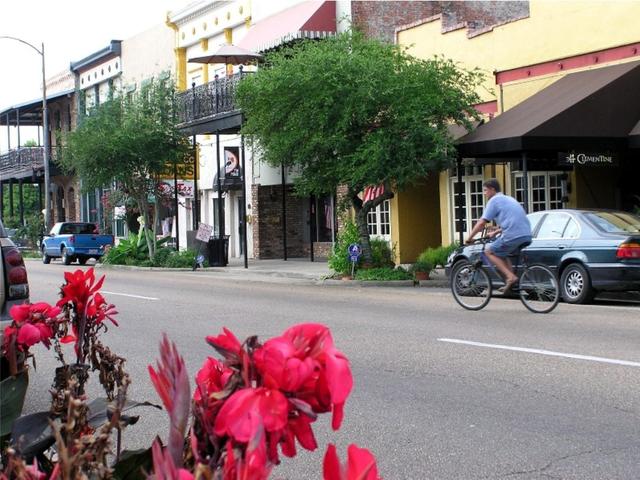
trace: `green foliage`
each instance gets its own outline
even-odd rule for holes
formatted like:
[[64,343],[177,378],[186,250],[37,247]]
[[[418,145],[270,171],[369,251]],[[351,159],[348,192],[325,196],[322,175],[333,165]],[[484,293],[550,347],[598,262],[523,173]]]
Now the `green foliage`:
[[376,267],[378,268],[362,269],[356,272],[355,277],[356,280],[371,281],[381,281],[404,280],[412,280],[412,275],[401,267],[395,269],[386,267]]
[[146,254],[145,244],[139,245],[139,235],[131,234],[127,239],[121,239],[118,244],[110,249],[105,256],[102,257],[105,264],[118,265],[132,265],[149,258]]
[[[185,165],[190,163],[191,147],[187,138],[176,126],[175,115],[175,90],[170,78],[153,80],[146,85],[135,95],[118,95],[101,104],[82,119],[77,129],[64,135],[62,139],[65,146],[61,151],[59,163],[68,172],[74,171],[82,180],[84,189],[100,188],[115,181],[119,190],[135,202],[145,225],[156,225],[149,217],[150,207],[148,198],[160,196],[158,179],[172,170],[174,164]],[[155,252],[152,239],[145,239],[150,257]]]
[[[411,56],[402,47],[368,38],[356,31],[348,31],[322,41],[307,41],[267,54],[266,66],[246,78],[237,86],[236,99],[247,119],[242,132],[250,135],[268,164],[295,166],[298,175],[294,181],[299,194],[321,194],[334,191],[342,184],[348,188],[348,198],[355,210],[362,237],[363,255],[371,262],[366,229],[366,213],[386,198],[392,198],[392,189],[401,190],[450,165],[455,157],[455,143],[449,132],[450,125],[458,124],[471,129],[470,120],[479,116],[472,106],[480,102],[476,90],[483,80],[479,71],[466,71],[452,61],[439,57],[423,60]],[[368,186],[381,184],[386,186],[385,195],[363,205],[357,195]]]
[[[40,212],[38,197],[38,186],[30,183],[23,183],[23,209],[25,216],[32,214],[36,214]],[[6,228],[15,228],[19,227],[19,209],[20,199],[19,188],[17,182],[14,182],[13,187],[13,195],[14,215],[10,217],[8,215],[3,218],[3,223]],[[11,195],[7,184],[5,183],[3,191],[3,197],[5,212],[9,209]],[[8,222],[10,218],[12,222]]]
[[267,66],[247,78],[238,86],[237,99],[247,118],[244,132],[255,136],[267,162],[278,166],[285,158],[287,163],[300,168],[297,189],[305,194],[332,191],[339,185],[348,185],[351,192],[361,192],[365,187],[390,181],[400,189],[447,165],[455,156],[455,146],[447,130],[451,122],[469,126],[468,119],[477,116],[472,106],[480,101],[475,91],[482,78],[481,74],[463,70],[452,61],[441,58],[422,60],[411,56],[398,46],[366,38],[361,33],[350,31],[322,41],[308,41],[267,55]]
[[44,218],[42,214],[37,213],[31,215],[25,216],[25,226],[19,227],[17,232],[18,236],[26,241],[32,248],[36,248],[36,247],[41,236],[44,232]]
[[192,268],[195,261],[196,255],[196,251],[189,249],[174,253],[173,255],[169,256],[164,266],[168,268]]
[[393,268],[395,265],[395,252],[389,247],[389,243],[384,240],[375,238],[370,241],[373,261],[372,267],[378,267]]
[[430,273],[434,268],[434,264],[427,261],[421,260],[423,261],[419,260],[412,264],[409,270],[412,273],[421,272]]
[[444,267],[446,263],[448,257],[454,250],[458,248],[458,244],[459,243],[455,242],[447,246],[441,246],[434,248],[429,247],[419,255],[418,262],[426,262],[431,264],[435,267],[439,266]]
[[345,222],[344,227],[338,234],[334,248],[328,259],[328,266],[334,271],[339,274],[347,274],[351,272],[351,263],[348,256],[348,249],[349,245],[359,242],[360,238],[356,224],[350,220]]

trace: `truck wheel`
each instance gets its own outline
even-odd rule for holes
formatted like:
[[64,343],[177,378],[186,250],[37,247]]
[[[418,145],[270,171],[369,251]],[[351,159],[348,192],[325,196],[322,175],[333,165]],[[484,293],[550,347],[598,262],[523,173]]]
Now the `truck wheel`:
[[46,254],[46,251],[44,246],[42,246],[42,262],[45,264],[50,264],[51,260],[51,258],[50,256]]
[[87,257],[79,257],[78,259],[78,263],[81,265],[85,265],[87,263],[88,259]]
[[64,246],[61,251],[62,263],[63,261],[64,265],[69,265],[71,264],[73,260],[72,256],[69,255],[66,248]]

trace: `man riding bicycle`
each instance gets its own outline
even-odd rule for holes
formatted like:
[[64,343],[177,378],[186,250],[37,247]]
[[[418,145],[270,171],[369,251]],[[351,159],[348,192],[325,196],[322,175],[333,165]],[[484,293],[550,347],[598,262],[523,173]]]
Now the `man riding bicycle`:
[[498,179],[489,179],[483,183],[483,193],[488,200],[481,218],[472,229],[466,243],[473,243],[473,238],[486,227],[488,222],[495,221],[499,227],[489,230],[489,236],[494,237],[501,233],[497,239],[487,246],[485,254],[492,263],[499,271],[505,279],[504,293],[508,293],[517,282],[518,278],[514,273],[509,256],[517,252],[520,247],[531,242],[532,236],[530,224],[523,208],[515,199],[502,193]]

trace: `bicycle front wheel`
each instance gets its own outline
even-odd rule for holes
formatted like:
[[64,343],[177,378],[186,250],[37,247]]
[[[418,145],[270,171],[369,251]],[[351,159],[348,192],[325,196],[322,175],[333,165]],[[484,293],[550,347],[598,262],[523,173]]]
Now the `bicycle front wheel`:
[[451,276],[451,289],[455,300],[464,308],[470,310],[479,310],[485,307],[489,302],[491,298],[492,288],[491,279],[482,267],[474,267],[470,262],[461,262],[454,266]]
[[560,298],[560,293],[559,284],[554,274],[546,267],[542,265],[532,265],[525,268],[519,280],[519,295],[522,302],[527,309],[534,313],[550,313],[557,305]]

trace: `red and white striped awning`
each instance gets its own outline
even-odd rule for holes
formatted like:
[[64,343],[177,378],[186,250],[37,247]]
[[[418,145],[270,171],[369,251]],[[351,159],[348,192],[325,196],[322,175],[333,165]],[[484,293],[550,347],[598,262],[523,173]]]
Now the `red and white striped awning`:
[[334,35],[336,31],[336,1],[320,1],[314,0],[312,1],[304,1],[288,9],[258,21],[250,27],[247,33],[237,45],[243,48],[255,52],[262,52],[299,38],[323,38]]

